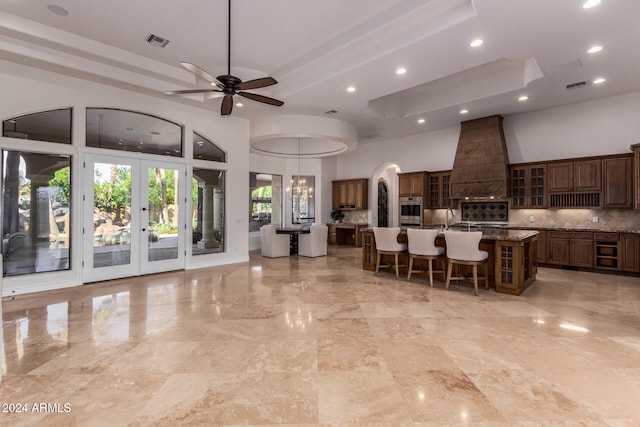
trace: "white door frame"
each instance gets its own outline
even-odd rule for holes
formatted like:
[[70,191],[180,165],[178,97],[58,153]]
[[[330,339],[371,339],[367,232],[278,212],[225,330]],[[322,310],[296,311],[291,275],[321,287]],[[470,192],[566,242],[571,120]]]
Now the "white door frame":
[[[83,219],[83,283],[106,280],[181,269],[185,268],[186,205],[184,201],[186,192],[186,164],[179,162],[170,162],[163,160],[140,159],[127,156],[119,156],[111,154],[86,154],[83,163],[84,190],[82,215]],[[131,167],[131,196],[129,237],[130,245],[130,251],[129,262],[116,265],[98,267],[94,265],[94,167],[96,163],[127,165]],[[148,219],[149,213],[147,175],[150,167],[160,167],[179,170],[179,184],[178,193],[180,199],[178,203],[178,237],[177,258],[154,261],[148,261],[149,249],[150,248]]]

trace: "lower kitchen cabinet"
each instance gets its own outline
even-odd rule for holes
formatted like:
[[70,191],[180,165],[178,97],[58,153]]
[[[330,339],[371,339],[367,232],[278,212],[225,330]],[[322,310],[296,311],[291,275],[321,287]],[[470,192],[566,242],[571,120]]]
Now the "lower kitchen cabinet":
[[619,238],[621,262],[620,263],[620,268],[622,271],[635,272],[640,272],[640,235],[631,233],[621,233]]
[[547,236],[547,264],[553,264],[567,266],[591,268],[594,266],[594,241],[592,232],[549,232]]

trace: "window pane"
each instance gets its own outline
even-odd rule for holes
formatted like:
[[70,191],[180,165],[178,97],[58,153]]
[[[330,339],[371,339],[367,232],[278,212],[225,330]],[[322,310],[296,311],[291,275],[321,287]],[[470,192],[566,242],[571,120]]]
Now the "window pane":
[[13,276],[38,272],[65,270],[70,268],[69,256],[71,237],[70,219],[71,215],[71,157],[10,151],[3,151],[3,232],[2,247],[4,276]]
[[26,115],[6,120],[3,123],[3,136],[8,137],[57,143],[67,144],[71,144],[71,132],[72,108],[67,109],[53,110]]
[[220,170],[212,170],[193,168],[192,191],[193,208],[192,217],[192,226],[193,230],[192,243],[192,254],[196,255],[220,252],[224,252],[225,220],[225,185],[224,180],[225,172]]
[[218,147],[218,146],[208,139],[196,132],[193,132],[193,155],[194,159],[209,160],[209,161],[226,162],[226,156],[225,152]]
[[86,139],[86,145],[92,147],[161,155],[166,155],[176,157],[182,157],[182,126],[157,117],[135,112],[115,109],[93,108],[87,108]]
[[282,205],[281,201],[282,175],[273,175],[250,172],[250,184],[251,198],[249,230],[251,232],[259,231],[262,225],[272,223],[277,224],[281,224],[281,211]]
[[292,178],[291,196],[292,194],[292,224],[310,224],[315,222],[315,198],[314,196],[315,176],[294,176]]

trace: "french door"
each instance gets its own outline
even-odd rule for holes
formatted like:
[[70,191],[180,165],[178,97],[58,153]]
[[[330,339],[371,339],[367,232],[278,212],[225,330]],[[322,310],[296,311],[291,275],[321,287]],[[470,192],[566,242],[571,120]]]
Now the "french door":
[[85,192],[84,201],[83,282],[91,282],[172,270],[183,269],[185,264],[185,164],[133,159],[118,156],[86,155],[84,165]]

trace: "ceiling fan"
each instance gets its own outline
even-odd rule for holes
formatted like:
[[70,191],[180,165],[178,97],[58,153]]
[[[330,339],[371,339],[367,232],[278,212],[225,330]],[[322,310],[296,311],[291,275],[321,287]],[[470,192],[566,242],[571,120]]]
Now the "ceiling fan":
[[245,90],[257,89],[274,85],[278,83],[273,77],[267,77],[255,79],[244,82],[239,78],[231,74],[230,70],[231,64],[231,0],[228,0],[228,63],[227,74],[215,77],[194,64],[186,62],[179,63],[198,77],[207,81],[217,88],[213,89],[198,89],[186,90],[166,91],[164,95],[185,95],[203,93],[214,93],[214,95],[223,96],[221,107],[221,115],[230,115],[233,108],[233,96],[237,94],[243,97],[256,101],[276,106],[282,106],[285,102],[262,95],[249,92]]

